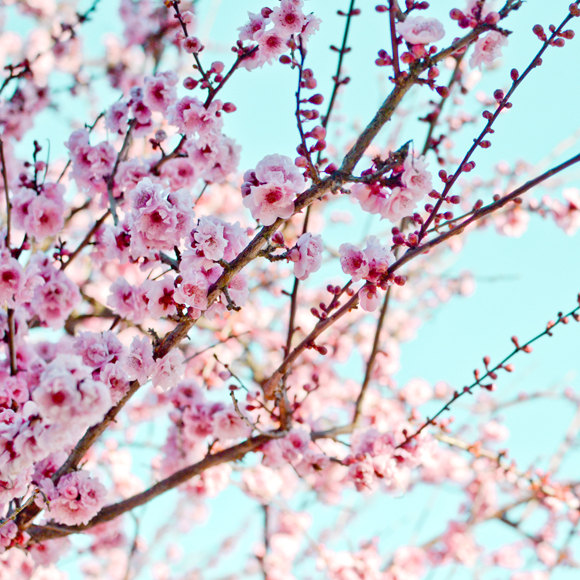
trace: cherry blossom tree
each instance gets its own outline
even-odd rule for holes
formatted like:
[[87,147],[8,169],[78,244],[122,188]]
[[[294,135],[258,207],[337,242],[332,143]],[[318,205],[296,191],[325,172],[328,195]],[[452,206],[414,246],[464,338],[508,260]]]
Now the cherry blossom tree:
[[[577,569],[580,474],[568,467],[580,427],[578,389],[540,387],[506,398],[496,390],[532,348],[580,320],[580,296],[552,306],[557,315],[549,321],[535,317],[536,332],[517,338],[509,328],[494,328],[502,355],[484,358],[462,385],[428,378],[420,363],[401,376],[402,353],[431,316],[450,299],[472,295],[475,283],[471,272],[448,273],[447,265],[471,237],[488,230],[516,239],[542,219],[572,238],[580,225],[580,190],[572,184],[579,158],[576,139],[560,147],[557,159],[536,143],[547,164],[507,163],[493,153],[506,137],[499,118],[514,114],[522,87],[538,74],[558,92],[559,77],[543,60],[573,48],[580,3],[552,7],[554,20],[516,31],[510,23],[534,2],[473,0],[443,7],[410,0],[380,4],[294,0],[244,3],[252,11],[232,28],[225,48],[206,35],[203,0],[4,1],[0,14],[0,50],[5,64],[0,82],[0,159],[3,212],[0,236],[1,359],[0,368],[0,578],[202,578],[233,577],[413,580],[445,574],[539,580]],[[573,412],[545,466],[522,463],[509,449],[509,428],[499,412],[530,400],[556,399]],[[380,77],[381,105],[375,110],[350,111],[342,105],[353,85],[346,70],[356,71],[364,57]],[[277,118],[259,116],[273,96],[256,79],[292,78],[292,106],[281,106]],[[354,27],[378,24],[380,50],[363,56],[351,50]],[[503,50],[531,34],[536,44],[521,68],[502,61]],[[291,142],[257,143],[258,123],[275,134],[282,119],[294,119]],[[420,523],[438,505],[425,497],[448,488],[456,503],[432,525]],[[386,506],[395,497],[405,502],[404,519],[417,522],[417,534],[408,534]],[[389,531],[390,541],[356,520],[366,505]],[[111,33],[95,43],[91,23],[120,21],[121,34]],[[432,347],[449,368],[459,356],[444,336]],[[320,34],[334,34],[331,50],[317,55]],[[499,88],[477,92],[477,83],[493,73]],[[255,117],[237,87],[246,78]],[[223,523],[206,525],[210,512],[226,509]],[[187,534],[202,529],[203,543],[187,544]],[[238,135],[229,128],[246,114],[248,122]],[[324,29],[331,9],[341,28]]]

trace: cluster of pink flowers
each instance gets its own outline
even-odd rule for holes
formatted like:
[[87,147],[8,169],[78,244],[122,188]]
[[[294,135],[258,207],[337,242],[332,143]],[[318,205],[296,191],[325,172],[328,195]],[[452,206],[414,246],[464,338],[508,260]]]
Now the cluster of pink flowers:
[[308,39],[317,29],[320,21],[312,15],[304,15],[303,10],[303,0],[281,0],[279,5],[274,8],[263,8],[259,14],[249,13],[249,22],[240,29],[239,42],[249,41],[258,47],[249,58],[244,59],[241,65],[250,70],[271,62],[289,49],[289,42],[291,38],[299,34],[304,46]]
[[80,189],[92,192],[105,193],[107,189],[106,179],[112,172],[116,157],[116,152],[112,145],[105,140],[95,146],[89,145],[89,133],[85,128],[73,132],[66,144],[69,151],[72,164],[72,170],[71,174]]
[[373,183],[369,184],[357,183],[351,187],[351,196],[358,201],[364,211],[374,214],[379,214],[383,218],[395,223],[399,221],[404,217],[410,216],[419,202],[432,190],[432,180],[431,175],[427,169],[427,163],[423,156],[416,157],[409,153],[405,160],[402,173],[400,177],[401,185],[390,189],[379,183]]
[[66,275],[62,270],[56,268],[52,261],[40,252],[32,255],[25,270],[16,259],[11,257],[8,252],[4,251],[0,253],[0,301],[11,307],[19,306],[18,316],[23,317],[23,324],[27,324],[24,319],[31,320],[36,316],[42,324],[54,328],[60,327],[80,301],[80,294],[78,288]]
[[272,225],[278,218],[287,219],[294,214],[294,201],[297,193],[304,191],[305,179],[289,157],[278,155],[269,155],[260,161],[254,170],[245,171],[242,187],[243,203],[251,212],[253,217],[266,226]]
[[48,515],[57,523],[68,525],[86,524],[92,517],[96,515],[104,503],[106,495],[106,489],[98,480],[92,477],[85,471],[77,471],[65,475],[59,480],[58,484],[50,489],[43,490],[49,501],[48,508]]
[[13,210],[14,226],[26,232],[30,236],[41,242],[46,237],[53,236],[60,232],[64,224],[65,203],[64,199],[65,187],[61,184],[46,182],[37,186],[38,191],[30,187],[23,187],[15,194]]
[[389,265],[394,262],[394,256],[389,247],[382,245],[376,236],[369,236],[366,247],[362,251],[352,244],[346,243],[339,246],[340,261],[343,272],[351,276],[353,281],[356,282],[364,279],[368,282],[361,290],[360,298],[362,308],[367,311],[373,311],[379,306],[380,298],[377,288],[386,286]]
[[168,192],[159,183],[155,183],[149,179],[143,179],[136,188],[129,192],[130,211],[127,217],[127,229],[131,232],[130,253],[136,259],[140,257],[153,257],[158,256],[160,251],[169,251],[180,244],[180,240],[189,234],[193,226],[193,215],[189,195],[182,191]]
[[170,414],[171,425],[166,443],[163,449],[163,457],[160,463],[160,471],[162,476],[166,476],[203,457],[209,441],[212,437],[226,443],[248,436],[252,430],[247,421],[237,413],[233,406],[227,406],[222,403],[209,401],[196,381],[190,379],[182,381],[170,392],[169,396],[173,409]]

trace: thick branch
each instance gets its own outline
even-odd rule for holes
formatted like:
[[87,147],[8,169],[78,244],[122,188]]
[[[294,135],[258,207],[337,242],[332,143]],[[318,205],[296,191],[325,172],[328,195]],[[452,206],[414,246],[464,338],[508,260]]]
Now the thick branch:
[[193,477],[202,473],[209,468],[225,463],[242,459],[248,453],[255,450],[273,438],[285,435],[282,431],[266,434],[262,434],[247,440],[239,444],[207,456],[202,460],[175,473],[142,492],[117,503],[105,507],[93,518],[87,524],[76,526],[63,526],[51,524],[50,526],[40,526],[36,525],[30,526],[27,530],[32,542],[40,542],[81,532],[102,523],[110,521],[138,507],[147,503],[162,494],[181,485]]

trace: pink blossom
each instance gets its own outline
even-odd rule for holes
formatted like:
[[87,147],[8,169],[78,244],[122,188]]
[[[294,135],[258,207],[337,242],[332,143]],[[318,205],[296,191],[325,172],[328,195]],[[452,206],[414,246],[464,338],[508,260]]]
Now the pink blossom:
[[248,11],[249,22],[243,26],[239,28],[240,32],[239,39],[243,41],[246,40],[253,40],[256,33],[264,29],[268,22],[261,14],[255,14]]
[[253,172],[247,172],[244,176],[245,181],[248,182],[248,177],[254,173],[257,180],[262,183],[274,182],[279,183],[286,183],[290,185],[299,193],[304,188],[305,182],[303,175],[290,158],[286,156],[275,154],[265,156],[258,164]]
[[294,204],[295,192],[292,188],[271,184],[272,185],[265,184],[252,188],[251,195],[245,197],[243,200],[244,205],[250,209],[253,217],[261,222],[264,226],[272,225],[278,218],[287,219],[293,215],[294,211]]
[[202,252],[205,258],[216,261],[221,260],[224,256],[224,252],[227,245],[227,241],[224,236],[224,225],[216,218],[204,217],[199,220],[199,222],[193,233],[193,240],[197,249]]
[[495,60],[501,56],[501,51],[502,47],[508,45],[507,37],[500,32],[492,30],[483,36],[479,38],[475,44],[474,51],[470,59],[469,64],[472,68],[478,67],[481,68],[483,64],[488,66],[492,65]]
[[234,223],[224,223],[224,228],[223,235],[227,242],[227,245],[224,251],[224,259],[229,262],[233,260],[242,250],[244,248],[248,238],[248,235],[246,230],[240,226],[239,222]]
[[107,111],[105,118],[105,123],[107,128],[114,133],[123,134],[125,130],[128,119],[129,107],[126,101],[118,101],[111,106]]
[[163,357],[155,361],[151,377],[153,386],[165,391],[175,386],[183,376],[184,368],[183,354],[176,349],[171,351]]
[[284,481],[279,472],[261,464],[245,469],[242,475],[243,486],[248,494],[264,504],[268,504],[274,497],[276,497],[283,487]]
[[46,237],[55,235],[62,229],[64,222],[64,193],[65,189],[63,185],[48,182],[40,186],[40,194],[31,189],[21,188],[13,203],[13,214],[15,226],[26,231],[28,235],[40,240]]
[[376,310],[380,305],[381,301],[381,297],[378,291],[377,287],[371,284],[368,284],[360,289],[359,294],[360,304],[363,310],[367,312],[372,312]]
[[354,485],[357,491],[361,492],[364,491],[369,492],[375,490],[378,484],[374,468],[372,462],[368,457],[364,459],[356,462],[349,467],[348,474],[348,478]]
[[404,164],[404,170],[402,176],[402,181],[405,186],[406,190],[416,201],[420,201],[424,197],[432,191],[432,179],[431,175],[427,170],[427,163],[424,156],[415,157],[410,153],[406,158]]
[[375,183],[370,184],[356,183],[351,187],[351,196],[358,201],[362,209],[372,214],[379,214],[383,215],[386,206],[390,191],[387,188]]
[[225,409],[216,412],[213,416],[213,435],[222,441],[242,438],[246,437],[250,434],[251,429],[247,423],[232,409]]
[[153,370],[155,363],[153,356],[153,350],[150,341],[145,337],[135,337],[130,345],[129,354],[126,361],[125,369],[130,380],[136,380],[142,384],[146,382]]
[[364,253],[353,245],[346,242],[339,247],[340,261],[343,272],[351,276],[354,282],[356,282],[366,277],[369,271],[369,264]]
[[171,189],[175,190],[186,187],[192,186],[198,179],[198,174],[192,160],[188,158],[169,159],[162,167],[161,173],[163,177],[168,179],[170,183]]
[[123,364],[115,363],[106,363],[101,369],[99,377],[100,381],[108,387],[110,392],[110,396],[112,404],[117,404],[126,393],[129,386],[128,376]]
[[110,294],[107,299],[107,303],[115,313],[122,317],[130,320],[137,324],[143,321],[147,312],[145,308],[146,306],[146,300],[143,290],[135,287],[130,284],[123,278],[117,278],[112,284],[110,288]]
[[168,113],[170,122],[178,127],[179,131],[188,136],[207,136],[212,133],[220,133],[223,123],[220,113],[222,106],[222,102],[218,100],[213,100],[207,109],[200,100],[194,97],[187,96],[178,101],[170,107]]
[[18,527],[14,521],[8,519],[3,525],[0,529],[0,545],[2,548],[6,548],[10,546],[17,535],[19,531]]
[[166,113],[169,107],[174,104],[177,98],[176,86],[178,81],[177,75],[172,71],[165,71],[152,76],[145,77],[143,91],[143,103],[151,110]]
[[171,276],[166,276],[159,280],[148,280],[143,283],[142,288],[148,301],[147,304],[147,310],[150,316],[157,319],[177,314],[176,303],[174,297],[175,289],[174,278]]
[[387,219],[393,223],[399,222],[404,217],[406,217],[412,214],[416,206],[416,201],[411,191],[402,188],[396,187],[392,191],[390,196],[385,205],[383,212],[381,213],[382,217]]
[[320,269],[322,262],[322,257],[323,243],[320,235],[313,235],[307,232],[300,236],[296,245],[296,252],[291,258],[294,263],[294,275],[300,280],[304,280],[312,273]]
[[44,276],[45,282],[39,285],[34,288],[32,298],[30,302],[29,309],[38,316],[41,321],[51,328],[56,328],[60,326],[80,301],[81,297],[78,288],[63,272],[52,267],[48,274]]
[[270,16],[270,20],[274,23],[275,27],[280,33],[288,36],[292,34],[297,34],[301,32],[303,27],[306,22],[306,18],[302,12],[302,2],[297,2],[294,0],[281,0],[280,5],[276,6]]
[[242,185],[243,204],[249,208],[254,218],[261,221],[264,226],[272,225],[279,218],[288,219],[294,214],[294,199],[296,194],[303,190],[304,179],[290,159],[284,156],[276,155],[269,155],[259,162],[254,171],[247,171],[244,176],[245,181]]
[[174,296],[177,303],[189,306],[200,312],[206,309],[208,305],[207,299],[207,295],[210,284],[209,280],[200,272],[195,272],[189,271],[183,275],[179,286],[176,288]]
[[401,398],[410,405],[414,407],[419,406],[430,400],[433,396],[433,389],[426,380],[418,378],[413,378],[399,392]]
[[284,33],[280,33],[279,29],[276,28],[268,30],[260,30],[254,35],[254,39],[258,44],[258,62],[261,64],[270,63],[287,49],[286,43],[287,37]]
[[16,304],[17,299],[19,296],[23,279],[23,269],[19,262],[14,258],[10,257],[9,253],[4,251],[0,253],[0,304],[12,307]]
[[105,178],[111,173],[116,157],[116,152],[112,145],[107,142],[102,142],[95,146],[90,146],[89,140],[88,130],[77,130],[72,133],[66,145],[70,153],[72,164],[72,175],[79,186],[87,190],[92,190],[100,192],[106,192],[106,186]]
[[397,23],[397,30],[409,44],[428,44],[442,39],[445,34],[444,28],[440,21],[435,18],[426,18],[422,16],[409,16],[405,21]]
[[49,514],[56,522],[67,525],[78,525],[88,523],[91,518],[96,515],[105,502],[106,488],[97,480],[84,471],[75,471],[61,477],[56,487],[57,496],[49,503]]
[[79,333],[74,342],[75,351],[82,357],[83,364],[93,368],[99,368],[109,362],[116,362],[122,351],[122,346],[116,335],[109,331],[103,333],[83,332]]
[[161,185],[153,182],[149,179],[145,179],[134,189],[129,194],[129,200],[131,204],[132,210],[128,217],[128,221],[131,231],[131,254],[136,257],[145,256],[151,257],[160,251],[169,250],[179,244],[180,239],[186,236],[191,229],[193,218],[190,201],[186,192],[182,191],[169,193],[164,191]]
[[364,250],[364,255],[369,267],[368,272],[365,277],[370,282],[374,284],[382,284],[387,273],[390,265],[394,262],[395,258],[393,254],[388,247],[380,243],[379,239],[375,236],[369,236],[367,240],[367,244]]

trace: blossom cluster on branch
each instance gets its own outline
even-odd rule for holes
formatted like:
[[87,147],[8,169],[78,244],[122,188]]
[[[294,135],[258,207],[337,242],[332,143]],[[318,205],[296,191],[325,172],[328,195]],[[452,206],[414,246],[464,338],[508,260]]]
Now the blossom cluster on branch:
[[[504,568],[513,580],[542,580],[558,566],[579,567],[571,548],[579,521],[580,483],[557,472],[579,428],[576,420],[546,473],[522,467],[499,447],[510,431],[492,412],[474,430],[453,428],[455,402],[476,394],[470,413],[493,410],[496,379],[514,370],[511,359],[531,351],[531,344],[580,319],[578,304],[520,343],[498,363],[486,357],[472,384],[462,387],[417,377],[400,384],[401,348],[441,303],[474,292],[472,274],[444,275],[445,260],[474,230],[492,227],[506,236],[521,236],[536,213],[572,236],[580,225],[580,191],[573,186],[535,199],[529,193],[580,161],[579,154],[541,171],[531,166],[499,164],[494,175],[473,177],[496,137],[496,119],[517,104],[519,86],[542,68],[544,53],[563,50],[573,38],[580,6],[574,1],[553,25],[533,27],[537,47],[524,70],[511,69],[493,95],[479,98],[479,119],[462,107],[478,77],[500,64],[503,49],[519,39],[510,29],[510,17],[527,8],[521,0],[468,0],[443,16],[426,2],[393,0],[371,7],[349,0],[338,14],[342,27],[334,76],[315,65],[310,52],[324,26],[322,1],[275,0],[249,14],[229,40],[231,50],[212,60],[218,49],[205,35],[197,1],[183,0],[6,1],[0,11],[0,53],[6,63],[0,79],[0,187],[3,208],[0,245],[0,578],[67,578],[62,562],[76,554],[86,577],[135,578],[146,571],[158,579],[198,577],[197,564],[173,554],[157,565],[147,561],[146,537],[159,544],[203,518],[207,507],[233,490],[259,509],[262,532],[249,552],[231,559],[228,574],[279,580],[306,577],[418,580],[449,566]],[[413,495],[422,486],[455,487],[463,505],[426,541],[403,540],[386,550],[364,529],[350,551],[334,541],[350,521],[317,529],[300,498],[336,506],[353,497]],[[294,108],[279,113],[295,120],[295,141],[260,158],[252,156],[253,130],[230,137],[229,117],[246,113],[230,79],[267,73],[275,69],[295,80]],[[358,111],[368,124],[344,139],[337,104],[348,91],[352,28],[363,18],[382,19],[382,48],[369,57],[382,75],[383,102],[376,111]],[[177,487],[179,495],[168,525],[156,531],[139,529],[140,508]],[[121,35],[108,35],[103,54],[92,48],[85,29],[114,7],[122,25]],[[520,535],[499,548],[487,548],[477,540],[477,527],[492,521]],[[396,124],[409,122],[400,110],[417,95],[422,99],[413,120],[419,128],[413,140],[401,144]],[[239,543],[244,532],[216,539],[206,573],[225,565],[224,554]],[[57,155],[40,135],[43,122],[65,111],[79,118],[48,138]],[[541,509],[544,523],[529,523],[519,507]],[[559,398],[578,408],[580,395],[565,390]],[[466,135],[469,145],[460,153],[453,139]],[[29,34],[14,22],[30,23]],[[132,537],[130,513],[138,524]]]

